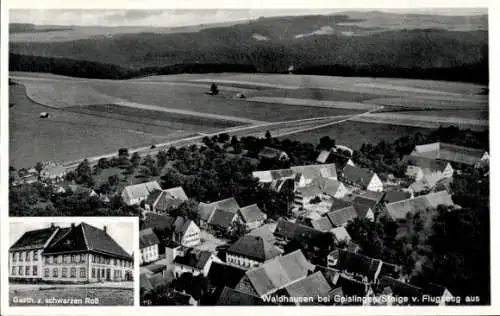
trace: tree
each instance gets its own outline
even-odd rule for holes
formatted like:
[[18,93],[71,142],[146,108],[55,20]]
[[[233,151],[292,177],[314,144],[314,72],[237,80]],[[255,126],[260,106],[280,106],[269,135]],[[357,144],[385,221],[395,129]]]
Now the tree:
[[269,130],[267,130],[265,134],[265,136],[266,140],[270,140],[272,137],[272,136]]
[[222,133],[218,135],[218,142],[223,143],[228,142],[230,138],[228,134],[226,133]]
[[129,152],[127,148],[120,148],[118,152],[118,156],[121,157],[127,157],[129,156]]
[[111,175],[113,176],[109,176],[107,180],[109,184],[112,188],[116,188],[118,185],[120,181],[119,176],[117,175]]
[[218,95],[219,91],[219,90],[216,84],[214,83],[212,83],[210,89],[212,95]]
[[41,162],[37,162],[34,167],[34,168],[38,173],[39,175],[43,169],[43,164]]
[[317,150],[330,150],[330,149],[335,147],[336,145],[336,143],[334,139],[332,139],[328,136],[325,136],[320,138],[320,141],[317,147]]
[[110,163],[108,159],[104,158],[102,158],[98,160],[97,166],[102,169],[106,169],[110,167]]
[[139,154],[136,152],[135,151],[132,155],[131,159],[130,157],[130,163],[134,166],[132,167],[137,168],[139,166],[141,158]]
[[89,163],[87,159],[84,159],[77,167],[76,171],[76,175],[75,182],[78,184],[82,184],[91,187],[94,185],[94,180],[92,176],[92,171]]

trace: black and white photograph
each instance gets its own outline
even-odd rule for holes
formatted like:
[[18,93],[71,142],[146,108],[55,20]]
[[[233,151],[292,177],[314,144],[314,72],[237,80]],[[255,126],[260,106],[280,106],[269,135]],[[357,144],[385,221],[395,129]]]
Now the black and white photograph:
[[[440,7],[415,8],[207,9],[10,9],[9,14],[8,70],[9,182],[8,215],[17,218],[45,218],[35,224],[10,223],[9,292],[11,306],[55,299],[96,299],[103,305],[133,305],[133,280],[138,280],[140,306],[320,306],[327,307],[464,306],[492,306],[490,215],[490,128],[489,12],[487,7]],[[85,216],[138,220],[138,232],[118,220],[104,224],[84,220]],[[54,218],[77,217],[79,221],[50,224]],[[137,257],[139,276],[134,275],[133,257]]]
[[9,306],[98,306],[103,305],[130,306],[134,304],[134,235],[135,237],[133,218],[116,218],[116,222],[103,221],[95,218],[67,218],[42,218],[35,220],[31,218],[11,218],[9,225],[9,248],[8,259],[9,281]]

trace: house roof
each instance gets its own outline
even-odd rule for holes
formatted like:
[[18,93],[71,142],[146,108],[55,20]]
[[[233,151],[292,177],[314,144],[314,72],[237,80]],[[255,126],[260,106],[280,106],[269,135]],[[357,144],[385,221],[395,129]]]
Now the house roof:
[[368,285],[363,282],[343,274],[340,274],[336,285],[342,288],[342,293],[347,296],[352,296],[363,297],[366,295],[367,291],[367,286]]
[[45,250],[44,254],[62,253],[70,251],[93,251],[110,255],[126,259],[132,259],[131,255],[129,254],[105,231],[90,225],[83,222],[82,223],[71,228],[65,235],[51,243]]
[[156,273],[148,278],[150,283],[153,288],[156,288],[160,286],[164,286],[167,284],[167,280],[163,275],[162,273]]
[[273,234],[275,228],[274,226],[271,231],[270,224],[266,224],[253,230],[248,233],[248,235],[254,236],[258,236],[262,238],[266,241],[272,244],[275,240],[275,236]]
[[153,232],[152,228],[147,228],[149,229],[140,230],[139,236],[140,244],[140,249],[145,248],[150,246],[159,244],[159,240],[155,233]]
[[145,203],[149,205],[153,205],[157,200],[162,193],[163,191],[158,189],[154,189],[148,196]]
[[408,164],[412,166],[416,166],[422,168],[422,170],[428,170],[425,172],[437,172],[435,171],[443,172],[448,164],[448,162],[434,159],[420,156],[416,156],[408,155],[403,158],[403,161],[408,163]]
[[282,237],[289,239],[301,239],[299,240],[312,239],[324,233],[311,227],[297,223],[290,222],[285,220],[279,220],[273,235],[277,236]]
[[334,236],[337,241],[344,240],[351,240],[351,238],[349,234],[345,228],[341,226],[340,227],[336,227],[331,230],[331,232]]
[[329,211],[333,211],[345,208],[345,207],[352,206],[352,202],[335,198],[331,199],[332,205]]
[[431,188],[430,184],[426,181],[424,180],[420,180],[414,182],[409,185],[408,189],[412,190],[413,192],[418,193],[428,190],[432,189]]
[[317,230],[319,231],[326,232],[330,231],[333,227],[332,223],[330,221],[327,216],[323,216],[319,219],[315,220],[311,222],[312,227]]
[[327,161],[330,155],[330,151],[324,150],[322,150],[318,156],[316,160],[317,162],[322,163],[328,162]]
[[364,218],[368,215],[367,214],[371,208],[372,212],[377,204],[377,202],[371,199],[361,196],[356,196],[353,200],[353,206],[359,218]]
[[169,215],[160,215],[153,213],[147,213],[143,222],[141,226],[141,229],[153,228],[154,229],[162,231],[168,230],[172,230],[174,223],[176,219]]
[[175,229],[174,227],[174,232],[180,234],[184,235],[188,229],[191,224],[197,225],[192,221],[192,220],[178,216],[178,217],[175,224],[174,222]]
[[176,208],[185,201],[189,199],[188,198],[184,191],[182,187],[176,187],[168,189],[161,191],[155,190],[150,194],[146,200],[146,204],[154,206],[157,210],[162,211],[166,211],[173,208]]
[[319,164],[317,165],[312,165],[294,166],[289,169],[293,170],[296,173],[302,175],[305,179],[309,179],[311,180],[315,178],[321,177],[326,178],[337,178],[337,173],[336,169],[335,164]]
[[347,207],[328,212],[326,215],[334,226],[341,226],[352,220],[353,220],[358,217],[358,214],[355,209],[353,205]]
[[473,165],[479,161],[486,152],[485,150],[472,148],[450,144],[446,143],[438,142],[434,143],[416,146],[414,150],[411,154],[411,156],[417,156],[454,162],[462,164]]
[[238,284],[241,279],[245,274],[247,270],[237,267],[233,265],[229,265],[224,263],[213,262],[206,277],[210,280],[210,283],[217,287],[227,286],[233,288]]
[[384,199],[383,199],[385,203],[392,203],[408,199],[412,196],[411,195],[409,192],[400,190],[394,190],[390,191],[387,191],[384,196]]
[[276,158],[277,158],[284,152],[281,150],[265,146],[258,154],[258,156],[271,159]]
[[140,275],[140,287],[141,289],[145,289],[147,291],[153,290],[154,288],[149,280],[149,279],[146,274],[142,273]]
[[234,197],[233,197],[222,200],[211,203],[206,203],[200,202],[198,207],[198,211],[202,220],[207,221],[209,220],[216,208],[235,213],[236,213],[240,207]]
[[233,222],[233,221],[236,216],[236,214],[229,211],[224,210],[217,208],[214,212],[211,218],[208,223],[211,225],[218,226],[224,228],[229,228]]
[[289,169],[275,169],[277,170],[255,171],[251,173],[254,178],[258,178],[260,182],[270,182],[274,180],[277,180],[292,179],[295,177],[295,173],[293,170]]
[[10,248],[11,251],[20,250],[25,250],[32,249],[43,248],[44,246],[59,228],[60,227],[51,227],[49,228],[41,229],[29,231],[25,232]]
[[157,190],[163,190],[160,186],[157,181],[152,181],[150,182],[143,183],[132,185],[127,186],[123,189],[123,193],[128,195],[129,199],[134,199],[146,197],[154,191]]
[[346,165],[343,170],[343,177],[349,181],[363,186],[365,187],[369,185],[370,182],[375,174],[369,170],[353,166],[347,165]]
[[429,208],[434,208],[441,204],[445,205],[450,206],[454,205],[450,194],[446,191],[442,191],[438,192],[434,192],[414,198],[387,204],[386,208],[389,214],[392,218],[396,220],[401,219],[405,219],[408,213],[413,214],[421,210],[423,211]]
[[246,272],[246,276],[259,297],[274,292],[279,289],[283,288],[300,279],[305,277],[314,270],[314,265],[308,262],[300,250],[297,250],[286,255],[275,258],[266,262],[262,265]]
[[246,306],[265,305],[263,301],[260,297],[255,296],[233,289],[225,286],[217,302],[217,305],[229,306],[228,305],[234,306],[238,305],[239,306]]
[[264,262],[271,259],[281,255],[281,253],[277,248],[272,245],[268,243],[260,237],[256,236],[245,235],[240,238],[233,244],[228,248],[227,252],[232,254],[245,257],[260,262]]
[[286,291],[290,297],[311,297],[315,298],[314,303],[317,303],[317,297],[328,297],[329,293],[332,289],[323,275],[320,270],[316,272],[285,287]]
[[325,194],[329,195],[333,197],[337,192],[339,188],[342,184],[338,181],[333,179],[316,177],[318,178],[314,178],[310,184],[304,187],[299,187],[296,191],[300,193],[305,197],[311,197],[316,196],[320,194]]
[[174,260],[175,263],[194,268],[200,270],[204,268],[212,255],[212,253],[208,251],[202,251],[197,249],[189,248],[183,256],[177,256]]
[[370,281],[374,280],[378,267],[382,264],[381,260],[368,257],[360,254],[347,251],[340,249],[335,249],[330,255],[337,259],[337,264],[333,267],[339,270],[367,277],[369,282]]
[[266,219],[267,215],[261,211],[257,204],[253,204],[241,208],[239,209],[239,213],[241,217],[245,223],[249,223],[257,221],[262,221]]

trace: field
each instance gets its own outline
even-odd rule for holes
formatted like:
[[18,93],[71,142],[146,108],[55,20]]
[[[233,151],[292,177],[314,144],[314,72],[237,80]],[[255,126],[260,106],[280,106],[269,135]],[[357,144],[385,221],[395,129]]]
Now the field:
[[[89,306],[96,305],[103,306],[128,306],[133,305],[134,299],[134,293],[133,289],[106,288],[104,287],[91,287],[87,288],[83,287],[66,287],[43,290],[39,290],[35,288],[24,290],[9,290],[9,302],[11,306],[34,306],[36,305],[49,306],[47,305],[56,306],[84,305]],[[81,299],[83,303],[71,304],[44,303],[46,299],[53,299],[72,299],[76,300]],[[21,303],[20,299],[29,299],[29,298],[33,299],[34,303]],[[85,299],[89,299],[87,303]],[[38,299],[41,302],[38,304]]]
[[[116,152],[120,148],[147,148],[152,144],[159,144],[179,139],[230,130],[239,136],[263,134],[268,127],[274,135],[317,143],[321,136],[328,135],[349,146],[356,147],[365,142],[376,142],[443,125],[452,125],[479,130],[488,129],[488,96],[481,94],[485,87],[471,84],[434,81],[375,78],[358,78],[265,74],[216,74],[157,76],[121,81],[68,78],[61,76],[25,73],[11,73],[12,79],[21,85],[11,86],[10,129],[11,162],[16,168],[27,167],[44,160],[71,161]],[[206,95],[211,82],[219,82],[220,95],[215,96]],[[49,119],[40,119],[38,113],[50,112]],[[238,91],[244,93],[248,98],[242,99],[234,97]],[[247,130],[237,130],[242,126],[263,126]],[[314,122],[307,119],[329,117]],[[266,124],[289,121],[293,122],[275,125]],[[330,122],[338,123],[325,127]]]

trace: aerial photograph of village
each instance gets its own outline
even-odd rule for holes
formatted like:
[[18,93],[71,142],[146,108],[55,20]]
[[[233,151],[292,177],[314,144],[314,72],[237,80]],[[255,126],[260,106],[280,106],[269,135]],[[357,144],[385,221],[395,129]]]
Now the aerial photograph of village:
[[[490,223],[489,71],[488,14],[487,8],[367,9],[279,10],[110,10],[9,10],[9,216],[18,218],[45,217],[47,222],[36,227],[10,226],[18,235],[9,244],[9,292],[12,305],[30,305],[21,299],[23,291],[30,291],[32,297],[64,299],[66,292],[50,288],[49,283],[77,283],[97,291],[109,291],[102,305],[132,305],[132,291],[122,286],[138,280],[140,306],[235,306],[454,306],[491,304]],[[118,243],[103,224],[73,220],[63,225],[53,217],[129,217],[139,222],[139,231],[128,233],[138,241],[139,249]],[[134,275],[134,258],[138,259],[140,274]],[[35,292],[42,285],[50,289]]]

